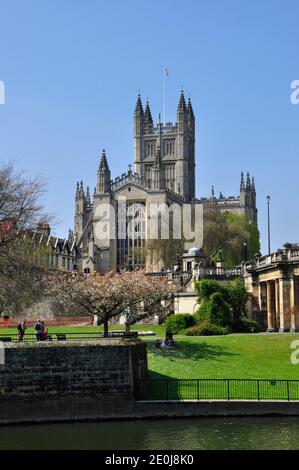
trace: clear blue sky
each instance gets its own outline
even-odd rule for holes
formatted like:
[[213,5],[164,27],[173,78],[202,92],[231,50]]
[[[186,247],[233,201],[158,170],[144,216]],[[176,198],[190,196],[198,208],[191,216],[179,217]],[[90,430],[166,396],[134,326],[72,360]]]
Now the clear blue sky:
[[0,162],[12,161],[29,175],[41,175],[48,187],[46,202],[48,209],[55,211],[59,222],[53,230],[63,237],[73,224],[75,182],[81,178],[93,189],[101,150],[106,148],[113,177],[122,173],[133,159],[133,112],[139,88],[144,101],[149,97],[153,116],[157,117],[163,106],[163,64],[169,68],[167,119],[175,120],[180,89],[183,84],[186,96],[190,93],[196,117],[197,196],[209,195],[213,183],[218,194],[233,195],[239,191],[240,171],[249,171],[256,179],[260,225],[263,247],[266,251],[266,194],[271,194],[272,248],[278,248],[286,241],[299,242],[298,193],[299,106],[290,104],[290,83],[299,77],[299,2],[294,0],[153,0],[149,1],[139,0],[0,0],[0,79],[6,84],[6,104],[0,107]]

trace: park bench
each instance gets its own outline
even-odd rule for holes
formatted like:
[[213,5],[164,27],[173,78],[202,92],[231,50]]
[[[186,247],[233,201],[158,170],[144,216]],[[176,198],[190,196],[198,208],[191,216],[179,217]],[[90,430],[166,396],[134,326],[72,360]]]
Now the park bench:
[[12,341],[12,337],[11,336],[7,336],[1,337],[0,335],[0,341],[5,342],[10,342]]
[[65,341],[66,339],[66,335],[62,333],[57,333],[56,335],[56,339],[59,341]]
[[137,338],[138,336],[138,332],[136,331],[132,331],[130,332],[124,332],[123,335],[125,338]]
[[109,334],[110,337],[121,338],[134,338],[138,337],[138,332],[136,331],[127,332],[123,331],[113,331],[109,332]]

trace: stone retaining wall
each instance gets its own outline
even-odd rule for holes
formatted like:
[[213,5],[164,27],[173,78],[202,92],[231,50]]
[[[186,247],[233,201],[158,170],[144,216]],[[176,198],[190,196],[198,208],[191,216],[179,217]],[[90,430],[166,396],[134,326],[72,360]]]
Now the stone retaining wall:
[[136,402],[132,399],[119,395],[115,396],[96,398],[87,398],[81,399],[72,397],[56,400],[38,400],[33,404],[29,401],[0,400],[0,425],[11,424],[70,422],[90,421],[119,420],[159,418],[163,419],[174,418],[183,418],[249,416],[299,416],[299,402],[286,402],[278,401],[274,402],[240,401],[206,401],[196,402],[168,401]]
[[105,339],[91,341],[83,341],[4,343],[5,353],[5,364],[0,366],[0,400],[15,400],[20,401],[29,400],[35,406],[31,399],[52,399],[59,400],[67,397],[92,398],[126,396],[128,400],[133,399],[140,380],[145,380],[147,373],[146,344],[139,340]]
[[64,422],[113,419],[132,419],[219,416],[242,416],[299,415],[299,402],[275,401],[226,401],[218,400],[194,401],[134,401],[139,382],[147,377],[146,345],[140,340],[102,339],[94,341],[82,341],[27,343],[5,343],[5,364],[0,366],[0,425],[11,424],[53,422]]

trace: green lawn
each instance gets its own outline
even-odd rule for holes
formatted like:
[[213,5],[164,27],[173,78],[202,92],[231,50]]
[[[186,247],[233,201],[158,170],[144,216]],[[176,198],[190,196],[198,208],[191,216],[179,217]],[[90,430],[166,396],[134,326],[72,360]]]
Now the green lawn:
[[[133,325],[132,330],[150,330],[155,332],[156,336],[142,338],[148,344],[148,360],[151,378],[178,378],[182,379],[193,378],[222,378],[299,379],[299,365],[292,365],[290,361],[291,350],[290,345],[293,340],[299,340],[299,334],[245,334],[211,337],[187,337],[179,336],[175,337],[176,346],[174,350],[163,350],[155,348],[155,342],[157,338],[164,338],[165,330],[164,326],[142,325]],[[83,326],[79,327],[60,326],[62,327],[49,327],[49,332],[92,332],[101,331],[102,327]],[[17,332],[16,328],[0,328],[0,334],[8,335]],[[124,326],[116,325],[109,328],[120,331]],[[34,332],[30,327],[27,332]]]
[[[91,332],[104,331],[102,326],[52,326],[49,329],[49,333],[57,332],[80,333]],[[145,325],[134,325],[130,328],[133,330],[154,331],[158,335],[163,336],[165,329],[163,326],[149,325],[151,326]],[[0,334],[8,335],[13,334],[17,334],[18,332],[16,327],[6,328],[0,328]],[[123,330],[125,326],[121,325],[114,325],[109,327],[110,330]],[[35,328],[31,327],[26,330],[26,334],[33,334]]]
[[243,378],[278,379],[299,379],[299,365],[291,365],[290,356],[293,350],[289,347],[294,339],[299,340],[299,334],[266,334],[236,335],[209,337],[175,337],[176,345],[175,350],[163,350],[155,348],[154,344],[155,338],[144,338],[148,345],[148,362],[152,378]]

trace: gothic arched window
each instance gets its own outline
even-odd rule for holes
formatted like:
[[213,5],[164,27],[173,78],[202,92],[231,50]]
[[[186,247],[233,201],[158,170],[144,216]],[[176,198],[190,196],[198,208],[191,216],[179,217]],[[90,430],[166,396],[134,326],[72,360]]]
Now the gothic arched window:
[[133,267],[135,266],[144,267],[144,250],[146,234],[146,230],[145,205],[141,202],[139,203],[133,203],[127,204],[126,208],[122,208],[122,215],[123,225],[125,222],[125,234],[122,229],[122,239],[118,235],[117,244],[117,262],[118,268],[122,268],[125,269],[130,263]]

